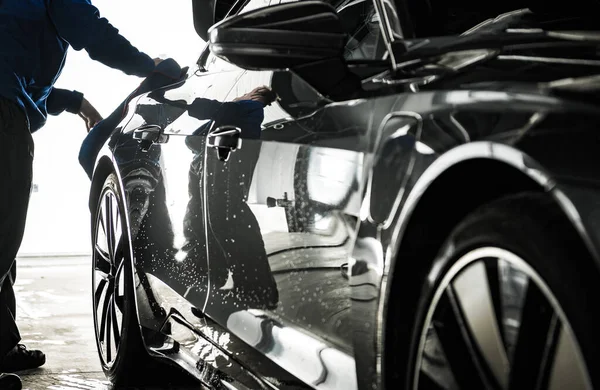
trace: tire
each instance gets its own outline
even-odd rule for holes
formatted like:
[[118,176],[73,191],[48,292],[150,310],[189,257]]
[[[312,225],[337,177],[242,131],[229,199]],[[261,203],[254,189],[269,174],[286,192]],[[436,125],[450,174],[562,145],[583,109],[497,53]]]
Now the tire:
[[589,389],[599,386],[598,374],[591,372],[598,362],[599,338],[597,332],[600,311],[594,301],[600,291],[597,269],[574,229],[546,194],[522,194],[495,201],[480,208],[465,218],[452,232],[419,284],[422,292],[411,331],[406,332],[410,340],[409,365],[405,384],[407,389]]
[[[135,302],[129,234],[125,217],[125,208],[116,175],[112,174],[106,178],[100,194],[92,225],[93,252],[92,263],[92,297],[94,324],[97,349],[103,370],[107,378],[115,385],[127,385],[144,383],[141,370],[150,360],[143,343],[137,318]],[[105,226],[114,226],[106,231]]]

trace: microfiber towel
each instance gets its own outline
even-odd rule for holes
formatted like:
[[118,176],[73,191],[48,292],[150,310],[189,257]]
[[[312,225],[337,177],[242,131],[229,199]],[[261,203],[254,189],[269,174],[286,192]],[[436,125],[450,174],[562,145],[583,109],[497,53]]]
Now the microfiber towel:
[[188,68],[181,68],[175,60],[169,58],[164,60],[157,65],[153,73],[149,76],[107,117],[92,128],[82,143],[79,154],[79,161],[88,176],[91,180],[96,159],[100,151],[112,134],[118,125],[127,114],[128,105],[135,97],[151,91],[169,86],[173,88],[177,87],[179,83],[185,80]]

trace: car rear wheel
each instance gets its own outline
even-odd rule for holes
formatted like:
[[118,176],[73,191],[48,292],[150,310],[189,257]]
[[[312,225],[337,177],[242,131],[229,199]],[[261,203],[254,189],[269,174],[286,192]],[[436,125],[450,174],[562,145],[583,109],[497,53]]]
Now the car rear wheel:
[[499,200],[483,207],[466,218],[453,232],[433,263],[427,276],[415,327],[408,389],[591,389],[597,380],[590,370],[597,362],[597,345],[598,309],[589,298],[598,296],[597,272],[585,250],[578,244],[580,240],[548,198],[542,195],[525,195]]
[[93,227],[93,268],[92,277],[94,322],[97,348],[102,367],[108,379],[115,384],[131,384],[140,382],[139,368],[148,360],[148,355],[144,348],[136,316],[127,224],[126,224],[124,204],[121,197],[116,176],[112,173],[106,179],[99,197]]

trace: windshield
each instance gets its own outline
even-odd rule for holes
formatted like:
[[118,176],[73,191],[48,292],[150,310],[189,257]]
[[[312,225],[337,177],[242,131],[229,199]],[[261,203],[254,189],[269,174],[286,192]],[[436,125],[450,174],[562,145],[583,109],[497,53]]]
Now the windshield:
[[[396,6],[403,25],[402,29],[406,39],[453,35],[461,35],[468,31],[475,33],[498,32],[517,25],[521,28],[559,29],[598,30],[597,16],[600,7],[595,0],[575,0],[567,5],[557,2],[534,0],[513,0],[472,2],[464,0],[395,0]],[[473,29],[476,25],[480,28]]]

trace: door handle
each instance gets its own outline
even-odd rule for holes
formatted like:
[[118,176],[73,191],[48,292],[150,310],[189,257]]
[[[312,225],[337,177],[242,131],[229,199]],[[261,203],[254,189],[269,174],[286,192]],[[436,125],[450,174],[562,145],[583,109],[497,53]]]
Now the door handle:
[[134,130],[133,134],[133,138],[138,140],[141,145],[141,149],[146,152],[152,144],[159,143],[165,143],[169,141],[169,136],[163,133],[162,127],[157,125],[144,125]]
[[219,160],[224,162],[228,161],[231,152],[241,148],[242,144],[241,133],[241,129],[237,127],[228,125],[218,127],[214,130],[210,131],[208,135],[207,146],[216,149]]
[[302,231],[299,227],[298,221],[295,214],[294,209],[294,201],[288,198],[288,193],[285,191],[282,199],[278,199],[271,197],[267,197],[267,207],[270,208],[276,207],[280,207],[284,208],[285,212],[286,220],[288,227],[289,232],[300,232]]

